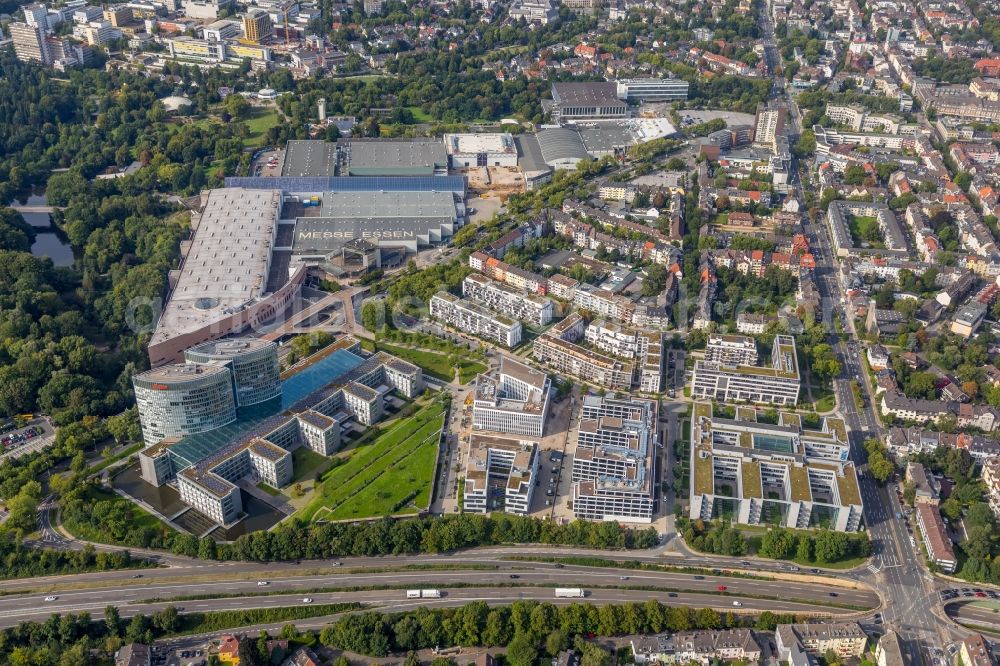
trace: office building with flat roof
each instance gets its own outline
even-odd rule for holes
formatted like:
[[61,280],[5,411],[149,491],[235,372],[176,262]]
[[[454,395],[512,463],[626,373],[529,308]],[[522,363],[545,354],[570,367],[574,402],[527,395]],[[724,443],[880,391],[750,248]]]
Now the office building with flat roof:
[[180,268],[172,275],[172,288],[148,347],[149,358],[153,367],[182,360],[183,351],[196,345],[259,326],[284,311],[299,292],[305,277],[305,266],[300,266],[276,291],[268,292],[268,280],[282,202],[282,191],[226,188],[209,191],[200,213],[192,213],[193,235]]
[[470,274],[463,281],[463,296],[481,303],[494,310],[510,317],[524,321],[535,326],[545,326],[551,321],[554,311],[554,304],[550,299],[534,294],[523,292],[479,274]]
[[851,532],[859,530],[863,507],[854,466],[850,461],[846,424],[841,418],[825,417],[817,431],[804,427],[800,415],[780,412],[777,424],[758,423],[754,407],[737,407],[733,419],[714,417],[712,403],[695,402],[691,435],[690,518],[707,520],[722,516],[739,524],[758,525],[776,525],[799,529],[822,527],[838,531]]
[[494,312],[474,302],[457,297],[445,291],[438,291],[430,300],[429,315],[450,326],[466,333],[478,336],[509,348],[517,347],[522,337],[522,327],[520,322]]
[[477,377],[473,405],[473,429],[536,438],[542,437],[549,404],[550,380],[546,374],[503,355],[496,377],[482,374]]
[[575,516],[581,519],[649,523],[652,519],[655,496],[655,477],[658,417],[656,402],[637,398],[617,399],[587,395],[583,399],[572,470],[572,505]]
[[471,513],[488,513],[494,511],[502,511],[518,515],[526,515],[529,511],[538,472],[539,461],[538,446],[536,442],[475,433],[470,436],[469,452],[466,463],[463,493],[463,511]]
[[615,82],[557,82],[552,84],[552,95],[553,99],[552,116],[554,121],[606,119],[623,119],[629,116],[628,103],[618,98],[618,88]]
[[771,366],[744,365],[699,359],[695,363],[692,384],[692,396],[696,399],[708,399],[726,402],[754,402],[789,406],[797,404],[800,388],[800,377],[797,361],[794,338],[786,335],[777,335],[773,344]]
[[[227,421],[221,418],[189,434],[169,434],[139,453],[141,477],[151,485],[175,484],[183,501],[221,524],[230,525],[243,515],[239,487],[247,477],[252,484],[263,481],[278,489],[289,482],[293,473],[291,451],[303,445],[322,455],[330,455],[340,447],[342,425],[351,418],[369,426],[382,416],[384,395],[393,391],[411,400],[424,390],[421,368],[381,352],[363,357],[358,340],[348,337],[340,340],[323,356],[285,379],[276,398],[235,410],[235,417]],[[153,370],[135,378],[138,396],[147,384],[162,378],[152,373],[173,373],[178,366],[187,374],[206,369],[224,378],[227,390],[218,389],[232,400],[231,367],[212,360],[205,364],[192,363]],[[184,410],[195,411],[196,403],[173,401],[181,419],[188,418]],[[140,417],[146,434],[148,408],[140,401]]]
[[638,78],[636,79],[623,79],[616,81],[616,91],[617,97],[630,103],[649,102],[661,102],[688,99],[689,83],[683,79],[661,78]]
[[268,39],[273,35],[274,29],[271,19],[267,12],[258,8],[250,8],[243,18],[243,26],[244,36],[247,41],[255,43],[260,43]]

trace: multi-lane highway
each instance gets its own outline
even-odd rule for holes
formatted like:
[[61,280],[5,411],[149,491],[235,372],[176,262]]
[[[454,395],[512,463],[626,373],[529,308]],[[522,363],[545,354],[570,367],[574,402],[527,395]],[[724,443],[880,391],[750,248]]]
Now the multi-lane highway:
[[[0,587],[0,626],[9,626],[24,620],[43,620],[53,613],[99,612],[109,604],[118,606],[123,615],[154,612],[172,603],[189,612],[297,605],[307,596],[316,604],[353,601],[380,606],[398,604],[408,588],[440,588],[447,596],[433,603],[456,604],[481,598],[498,604],[518,599],[553,599],[553,587],[581,587],[588,590],[588,601],[615,602],[657,599],[666,603],[740,611],[766,610],[837,616],[850,615],[879,608],[881,601],[875,591],[852,580],[783,574],[783,580],[619,568],[604,568],[504,559],[500,556],[516,554],[507,549],[470,551],[459,556],[425,556],[347,559],[338,566],[322,566],[316,563],[264,565],[235,563],[219,563],[141,571],[141,579],[133,572],[108,572],[5,582]],[[414,568],[435,566],[451,568]]]

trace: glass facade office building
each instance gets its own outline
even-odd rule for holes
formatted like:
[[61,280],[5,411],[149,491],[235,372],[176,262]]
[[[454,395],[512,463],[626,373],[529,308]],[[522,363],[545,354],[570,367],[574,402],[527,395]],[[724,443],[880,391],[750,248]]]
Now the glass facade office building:
[[230,368],[237,407],[244,407],[261,403],[281,395],[280,371],[277,353],[278,345],[273,342],[255,339],[243,338],[207,342],[185,351],[185,361],[190,364],[212,364],[221,365]]

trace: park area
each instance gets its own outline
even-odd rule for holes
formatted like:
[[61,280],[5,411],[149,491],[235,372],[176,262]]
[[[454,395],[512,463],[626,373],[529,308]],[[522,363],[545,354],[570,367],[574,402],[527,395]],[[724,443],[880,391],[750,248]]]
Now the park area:
[[375,344],[376,348],[398,357],[421,367],[425,373],[440,381],[451,382],[455,380],[455,372],[456,366],[458,371],[458,380],[460,384],[465,384],[471,381],[479,374],[487,371],[487,366],[481,362],[452,354],[441,353],[433,351],[387,344],[380,341]]
[[319,476],[314,496],[297,515],[308,521],[356,520],[391,515],[415,514],[430,504],[439,441],[444,423],[446,404],[437,398],[408,417],[398,419],[372,441],[357,446],[338,455],[341,462]]

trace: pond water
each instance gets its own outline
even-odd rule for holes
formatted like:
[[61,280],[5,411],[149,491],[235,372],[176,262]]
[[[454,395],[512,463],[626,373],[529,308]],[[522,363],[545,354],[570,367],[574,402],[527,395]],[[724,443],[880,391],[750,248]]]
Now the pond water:
[[[31,253],[37,257],[50,257],[56,266],[71,266],[74,260],[74,256],[72,247],[61,231],[52,223],[51,214],[43,212],[21,212],[23,219],[35,229],[35,239],[31,246]],[[44,190],[31,190],[19,194],[7,205],[34,206],[44,206],[48,204]]]

